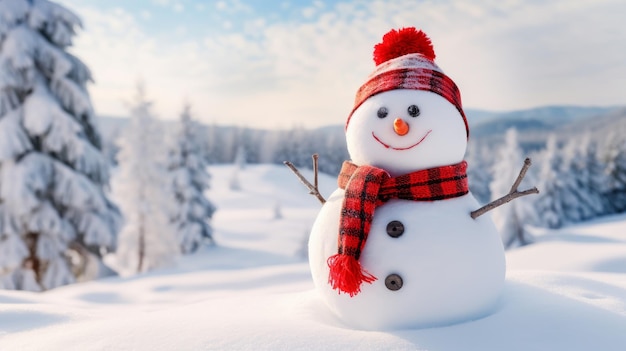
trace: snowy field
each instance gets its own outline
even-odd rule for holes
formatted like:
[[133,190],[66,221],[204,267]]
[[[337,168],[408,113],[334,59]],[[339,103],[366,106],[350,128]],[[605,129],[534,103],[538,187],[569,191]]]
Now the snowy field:
[[[507,284],[497,312],[483,319],[440,328],[386,332],[355,331],[345,327],[330,314],[315,294],[303,250],[308,232],[320,205],[285,167],[260,165],[237,172],[242,190],[233,192],[228,185],[234,171],[233,166],[215,166],[210,169],[213,177],[210,198],[218,207],[213,223],[219,245],[192,256],[180,258],[176,266],[128,278],[115,278],[63,287],[44,293],[0,291],[0,350],[344,350],[626,350],[626,216],[611,217],[556,231],[534,233],[537,244],[508,252]],[[324,195],[336,188],[334,178],[322,176],[319,181]],[[276,218],[277,207],[283,218]]]

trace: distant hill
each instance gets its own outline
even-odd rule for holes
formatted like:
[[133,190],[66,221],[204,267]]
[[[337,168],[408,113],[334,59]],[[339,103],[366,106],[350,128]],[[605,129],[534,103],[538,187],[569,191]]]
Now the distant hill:
[[494,119],[499,113],[495,111],[491,111],[475,109],[464,109],[464,111],[468,120],[468,124],[470,125],[470,128],[479,125],[483,123]]
[[609,110],[608,112],[591,117],[593,118],[588,118],[577,120],[560,128],[560,131],[566,133],[574,133],[582,131],[593,133],[599,132],[608,134],[613,131],[620,130],[626,130],[626,107]]
[[[484,118],[478,123],[472,125],[471,133],[473,137],[487,137],[502,134],[509,128],[516,128],[520,133],[529,132],[538,132],[543,133],[555,131],[571,123],[593,117],[600,116],[618,108],[615,107],[593,107],[571,106],[548,106],[536,108],[500,113],[495,113],[489,118]],[[468,111],[468,121],[473,119]]]
[[[489,142],[499,140],[510,127],[518,130],[521,143],[527,148],[532,149],[542,147],[549,133],[565,134],[575,132],[600,130],[604,128],[608,131],[617,123],[622,123],[626,125],[626,107],[549,106],[506,112],[501,112],[473,109],[467,109],[466,113],[470,127],[471,139]],[[128,118],[113,116],[100,116],[98,119],[101,131],[105,139],[111,142],[123,129],[128,122]],[[311,132],[336,135],[343,138],[344,127],[342,123],[314,128]],[[216,126],[225,133],[233,132],[234,126]]]

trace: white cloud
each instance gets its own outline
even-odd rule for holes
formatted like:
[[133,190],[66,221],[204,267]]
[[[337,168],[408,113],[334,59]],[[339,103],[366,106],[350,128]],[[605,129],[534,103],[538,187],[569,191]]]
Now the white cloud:
[[303,9],[302,10],[301,12],[303,16],[304,17],[308,19],[312,18],[317,12],[317,9],[314,7],[307,7]]
[[252,8],[244,3],[240,0],[229,0],[227,1],[221,0],[215,3],[216,9],[233,13],[242,12],[248,12],[248,13],[252,12]]
[[304,18],[310,19],[320,12],[320,10],[324,8],[325,6],[324,2],[320,1],[314,1],[312,5],[313,6],[306,7],[301,10],[301,13]]
[[188,33],[188,30],[186,26],[182,25],[176,27],[174,32],[178,35],[184,35]]
[[152,3],[159,6],[169,8],[176,12],[183,12],[185,8],[182,2],[174,0],[152,0]]
[[[168,117],[180,110],[184,94],[188,86],[185,81],[193,82],[198,77],[194,74],[176,73],[174,67],[180,65],[191,68],[192,72],[203,67],[194,63],[201,60],[189,53],[194,50],[181,44],[176,52],[171,52],[169,48],[162,45],[160,41],[142,32],[134,16],[120,9],[103,12],[92,8],[76,5],[71,8],[80,14],[86,25],[86,33],[80,33],[75,42],[75,47],[71,50],[88,65],[94,74],[95,84],[88,86],[97,113],[119,115],[127,115],[125,101],[131,97],[138,78],[145,80],[148,93],[156,102],[155,106],[159,115]],[[189,60],[195,62],[188,65]]]
[[158,5],[163,6],[168,6],[173,2],[170,0],[152,0],[152,2]]
[[148,20],[152,18],[152,15],[150,11],[144,10],[142,11],[141,11],[140,15],[143,19]]
[[[343,123],[351,107],[357,89],[374,67],[371,57],[372,48],[389,29],[410,26],[422,27],[431,37],[437,54],[436,61],[460,87],[465,107],[492,109],[515,109],[547,104],[624,104],[622,77],[626,77],[626,27],[622,25],[621,15],[626,9],[623,1],[508,1],[486,0],[479,2],[443,2],[381,1],[361,3],[343,3],[318,9],[318,14],[306,23],[250,21],[240,33],[218,34],[199,40],[193,38],[181,43],[168,43],[141,31],[133,16],[119,11],[103,13],[82,5],[74,7],[83,17],[87,30],[78,36],[76,53],[88,63],[98,79],[90,90],[97,110],[102,113],[124,114],[122,99],[131,95],[137,76],[143,76],[160,116],[172,118],[179,113],[184,97],[189,97],[199,118],[218,122],[270,127],[290,127],[297,124],[308,126]],[[251,11],[240,1],[223,2],[226,10]]]
[[245,34],[253,36],[263,32],[267,25],[266,20],[262,18],[258,18],[253,20],[245,22],[243,26],[244,35]]

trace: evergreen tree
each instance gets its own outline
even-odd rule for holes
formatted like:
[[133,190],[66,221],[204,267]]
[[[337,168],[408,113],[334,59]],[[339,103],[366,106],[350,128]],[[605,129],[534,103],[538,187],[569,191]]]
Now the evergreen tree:
[[[493,169],[493,180],[490,185],[490,190],[492,197],[492,201],[507,194],[510,190],[519,173],[520,167],[523,163],[522,153],[518,143],[517,134],[516,129],[510,129],[506,132],[504,144],[497,154]],[[516,245],[525,245],[529,243],[529,239],[526,236],[524,228],[533,214],[532,208],[524,198],[519,198],[514,201],[494,209],[492,214],[494,222],[500,233],[504,244],[506,248],[512,247]],[[528,176],[523,182],[529,182]]]
[[489,157],[491,157],[484,152],[488,149],[479,143],[474,141],[469,143],[468,148],[468,153],[466,157],[468,164],[468,171],[467,169],[469,186],[471,192],[479,202],[484,204],[488,203],[491,196],[490,185],[492,181],[492,175],[489,171],[492,166],[488,161]]
[[203,143],[202,144],[203,156],[207,164],[215,164],[221,162],[220,158],[222,153],[220,140],[221,136],[219,132],[219,128],[216,124],[212,124],[206,127],[206,138],[202,138]]
[[109,180],[107,161],[101,151],[101,139],[94,120],[94,113],[86,87],[91,78],[90,70],[77,58],[65,51],[70,46],[76,29],[81,26],[80,19],[66,8],[45,0],[0,0],[0,283],[0,287],[10,289],[43,290],[85,279],[92,279],[101,274],[98,268],[86,267],[91,261],[100,266],[102,255],[114,249],[121,217],[116,206],[108,200],[104,192]]
[[220,145],[219,149],[221,150],[220,157],[220,163],[231,163],[234,161],[237,149],[239,137],[238,128],[236,127],[227,127],[226,129],[222,129],[220,133],[219,143]]
[[136,96],[131,104],[131,121],[120,139],[119,168],[114,181],[114,192],[125,216],[126,221],[120,233],[116,263],[118,271],[124,274],[147,271],[170,262],[179,253],[179,246],[175,236],[176,231],[170,222],[170,215],[173,211],[172,205],[174,198],[169,185],[171,181],[166,168],[166,151],[162,145],[162,130],[150,111],[151,103],[146,100],[143,87],[139,85]]
[[608,181],[606,193],[606,198],[610,207],[609,210],[612,213],[619,213],[626,212],[626,138],[614,134],[609,137],[609,141],[605,152],[606,172],[608,177]]
[[274,204],[273,211],[273,219],[278,220],[283,218],[283,216],[281,206],[279,201],[277,199]]
[[[282,152],[284,150],[281,146],[282,142],[278,133],[282,133],[282,131],[269,131],[263,135],[262,141],[260,145],[259,159],[260,163],[278,163],[278,160],[282,157],[277,155],[278,152]],[[287,159],[283,159],[280,163],[281,164]]]
[[328,132],[321,130],[312,135],[311,148],[314,153],[318,153],[319,157],[319,171],[335,176],[339,174],[344,161],[350,159],[347,149],[345,134],[342,130],[330,130]]
[[204,193],[209,187],[210,176],[207,170],[207,166],[201,155],[201,148],[196,134],[197,124],[191,119],[190,106],[186,105],[181,115],[180,122],[169,155],[169,170],[173,179],[173,191],[175,198],[175,208],[172,221],[176,229],[178,240],[182,253],[190,253],[195,251],[205,242],[213,243],[213,231],[209,222],[215,210],[214,205],[205,197]]
[[280,132],[276,137],[277,144],[274,150],[274,163],[281,164],[285,161],[290,161],[297,167],[307,168],[311,169],[312,167],[311,155],[317,151],[312,150],[310,138],[307,138],[307,133],[302,127],[294,127],[292,129]]
[[564,213],[562,195],[566,190],[563,182],[560,177],[559,170],[561,166],[561,157],[557,143],[556,136],[552,134],[548,139],[545,150],[542,152],[540,157],[541,161],[537,187],[540,191],[539,195],[535,197],[534,205],[537,213],[536,223],[541,227],[556,228],[561,227],[564,223]]
[[247,164],[259,163],[261,154],[262,142],[264,131],[247,128],[241,128],[238,132],[235,159],[236,164],[239,162],[244,161],[241,165],[245,166]]
[[235,167],[240,170],[242,170],[246,168],[247,160],[247,153],[246,149],[244,145],[239,145],[237,149],[237,150],[234,161]]
[[[570,140],[563,149],[562,163],[558,173],[563,189],[560,200],[562,202],[563,214],[563,223],[571,223],[584,221],[602,214],[604,210],[603,195],[598,186],[603,172],[597,168],[599,168],[596,162],[595,151],[588,134],[582,137],[583,138]],[[593,173],[600,171],[601,173]]]
[[237,168],[236,167],[233,171],[229,180],[229,189],[235,191],[240,191],[241,189],[241,184],[239,178],[239,173]]
[[607,213],[608,209],[607,199],[605,195],[607,188],[608,176],[606,170],[606,164],[602,163],[600,157],[597,142],[593,141],[588,132],[583,139],[581,145],[582,154],[580,163],[576,165],[576,172],[585,172],[582,178],[582,186],[589,190],[591,198],[589,202],[592,214],[589,218],[603,215]]

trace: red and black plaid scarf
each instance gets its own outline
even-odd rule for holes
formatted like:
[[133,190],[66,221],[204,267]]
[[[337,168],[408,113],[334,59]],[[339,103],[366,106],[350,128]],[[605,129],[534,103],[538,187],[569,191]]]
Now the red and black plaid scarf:
[[464,161],[458,164],[417,171],[412,173],[393,178],[384,170],[370,166],[358,166],[346,160],[342,167],[338,180],[339,187],[345,190],[340,219],[338,253],[327,260],[330,267],[329,282],[333,288],[354,296],[360,292],[360,285],[364,282],[372,283],[376,278],[362,269],[358,261],[366,241],[376,207],[393,198],[417,201],[431,201],[447,199],[462,196],[468,193],[468,185],[466,173],[467,163]]

